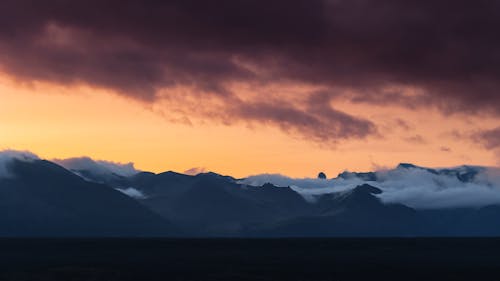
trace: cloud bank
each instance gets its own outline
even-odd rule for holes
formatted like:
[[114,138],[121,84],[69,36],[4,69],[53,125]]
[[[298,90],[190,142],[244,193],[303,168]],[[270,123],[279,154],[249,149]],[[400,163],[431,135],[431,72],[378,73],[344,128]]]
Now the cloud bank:
[[95,175],[104,176],[108,175],[131,176],[136,174],[141,171],[136,170],[133,163],[127,163],[125,164],[108,161],[98,160],[94,160],[88,157],[78,157],[80,158],[57,159],[51,160],[54,162],[69,170],[76,172],[81,171],[87,171]]
[[13,176],[10,171],[9,169],[9,165],[13,160],[28,161],[39,160],[38,156],[30,152],[26,151],[4,150],[0,152],[0,178],[7,178]]
[[[48,81],[63,84],[83,83],[113,90],[123,95],[147,102],[167,101],[169,112],[177,112],[186,117],[201,117],[226,123],[243,122],[272,125],[292,134],[323,142],[351,138],[364,138],[377,133],[377,126],[371,121],[338,110],[333,106],[338,99],[367,104],[395,104],[408,107],[434,106],[448,113],[455,112],[500,115],[500,81],[500,58],[497,54],[500,44],[497,28],[500,24],[500,3],[496,1],[439,0],[435,1],[399,0],[338,0],[216,1],[175,0],[165,1],[98,1],[94,0],[58,1],[5,0],[0,3],[0,66],[2,71],[25,81]],[[283,85],[302,86],[309,89],[298,93],[285,93]],[[242,86],[253,94],[241,94]]]
[[465,207],[480,207],[495,204],[500,204],[500,168],[491,168],[466,166],[447,169],[430,169],[412,166],[406,167],[399,166],[395,169],[373,172],[374,179],[357,176],[353,173],[345,173],[339,177],[325,180],[308,178],[304,179],[296,179],[278,175],[271,175],[267,174],[251,176],[241,181],[243,183],[258,186],[268,182],[281,186],[290,186],[307,200],[313,202],[321,195],[349,190],[363,183],[368,183],[383,190],[379,197],[384,203],[400,203],[418,209],[431,209]]

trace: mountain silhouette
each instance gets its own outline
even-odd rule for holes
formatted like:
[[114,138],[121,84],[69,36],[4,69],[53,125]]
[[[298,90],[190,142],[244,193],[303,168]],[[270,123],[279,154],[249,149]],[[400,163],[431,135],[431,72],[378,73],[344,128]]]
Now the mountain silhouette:
[[142,173],[130,178],[128,185],[132,186],[145,194],[146,198],[139,201],[144,205],[166,218],[181,225],[195,235],[243,235],[247,228],[263,222],[278,220],[295,216],[307,209],[309,205],[301,196],[289,188],[279,188],[269,184],[260,187],[246,186],[239,184],[233,178],[211,173],[199,174],[195,176],[184,175],[172,172],[167,172],[156,175]]
[[11,176],[4,178],[0,178],[0,223],[2,227],[0,231],[0,236],[143,236],[172,235],[176,234],[172,225],[165,219],[151,211],[133,199],[106,185],[90,182],[51,162],[42,160],[24,161],[13,159],[8,166]]
[[[128,176],[111,173],[100,173],[95,170],[68,170],[49,161],[41,160],[21,160],[14,158],[7,165],[8,174],[0,178],[0,221],[2,225],[0,236],[178,236],[201,237],[362,237],[421,236],[500,236],[500,226],[497,222],[500,217],[500,206],[493,204],[477,207],[453,207],[426,209],[415,209],[400,203],[388,203],[381,199],[385,191],[377,186],[379,174],[374,172],[359,173],[347,172],[339,174],[337,180],[348,181],[354,177],[356,182],[368,181],[351,188],[311,196],[308,200],[292,187],[275,185],[268,183],[258,186],[244,184],[242,180],[209,172],[191,176],[170,171],[162,173],[139,172]],[[417,169],[433,175],[442,175],[464,183],[473,182],[482,168],[467,166],[450,169],[431,169],[403,163],[396,168],[395,172]],[[329,179],[316,179],[323,184]],[[135,193],[126,193],[132,189]]]
[[321,197],[319,201],[314,205],[315,209],[311,215],[292,219],[269,227],[259,235],[266,236],[290,236],[307,237],[311,236],[318,237],[341,236],[406,236],[416,232],[419,228],[418,220],[416,211],[410,208],[400,204],[384,204],[374,195],[381,194],[381,189],[365,184],[357,187],[352,190],[335,194],[330,194]]

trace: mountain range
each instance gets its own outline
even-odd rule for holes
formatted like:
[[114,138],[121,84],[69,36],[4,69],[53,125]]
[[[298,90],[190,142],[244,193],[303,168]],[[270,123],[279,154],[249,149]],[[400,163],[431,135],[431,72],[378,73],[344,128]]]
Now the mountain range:
[[[117,170],[101,168],[95,169],[99,163],[91,161],[85,166],[74,167],[63,161],[53,162],[36,158],[11,157],[0,164],[0,236],[115,237],[349,237],[478,236],[500,236],[500,200],[496,178],[486,177],[488,169],[484,167],[465,166],[445,169],[432,169],[403,163],[391,170],[361,173],[344,172],[331,179],[322,178],[297,180],[275,175],[264,175],[238,179],[213,173],[189,175],[169,171],[157,174],[148,172],[121,173]],[[281,185],[282,181],[293,184]]]

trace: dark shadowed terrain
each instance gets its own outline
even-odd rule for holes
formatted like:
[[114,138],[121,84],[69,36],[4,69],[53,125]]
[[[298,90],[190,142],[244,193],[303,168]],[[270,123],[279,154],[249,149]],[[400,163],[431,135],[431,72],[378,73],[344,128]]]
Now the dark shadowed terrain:
[[[500,237],[500,193],[496,183],[479,181],[485,168],[464,166],[453,169],[436,170],[403,163],[391,172],[398,174],[419,173],[431,178],[433,184],[437,186],[432,194],[443,194],[443,182],[452,182],[447,188],[449,192],[447,197],[424,197],[425,186],[419,186],[415,177],[405,181],[408,186],[415,185],[413,199],[427,198],[427,202],[443,204],[458,199],[465,203],[472,196],[478,206],[467,205],[429,209],[415,208],[396,202],[385,202],[379,197],[392,190],[378,188],[377,173],[342,173],[332,185],[356,177],[352,188],[319,195],[311,202],[289,186],[276,186],[270,183],[248,185],[234,178],[213,173],[202,173],[194,176],[181,174],[170,171],[158,174],[139,172],[131,176],[120,176],[109,171],[105,173],[88,170],[70,170],[47,160],[27,160],[12,159],[7,166],[9,175],[0,179],[0,237],[167,237],[188,238],[231,237],[235,238],[336,237]],[[398,187],[399,193],[404,192],[404,188]],[[457,196],[463,190],[471,191]],[[368,184],[360,181],[368,179]]]
[[72,280],[76,281],[85,280],[500,280],[500,239],[486,238],[391,238],[369,239],[336,238],[332,239],[0,239],[0,280]]

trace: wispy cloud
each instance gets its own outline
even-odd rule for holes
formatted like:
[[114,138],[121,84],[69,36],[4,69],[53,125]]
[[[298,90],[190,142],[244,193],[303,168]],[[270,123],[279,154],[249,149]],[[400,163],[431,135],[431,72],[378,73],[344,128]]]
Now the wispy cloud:
[[141,191],[137,189],[132,187],[127,187],[129,188],[117,188],[117,190],[133,198],[138,199],[144,199],[148,197]]
[[485,148],[490,149],[500,149],[500,127],[496,127],[496,128],[488,130],[477,132],[472,136],[473,139],[481,143]]
[[207,172],[207,169],[203,167],[195,167],[191,168],[183,172],[184,174],[191,175],[196,175],[198,174]]
[[38,156],[28,151],[5,150],[1,151],[0,152],[0,178],[10,177],[13,176],[9,168],[10,163],[14,160],[27,161],[39,160]]
[[[251,176],[243,180],[243,183],[254,185],[261,185],[267,182],[280,186],[290,186],[309,201],[313,202],[321,195],[349,190],[363,183],[367,183],[382,189],[383,193],[378,195],[384,203],[401,203],[419,209],[427,209],[461,207],[478,207],[493,204],[500,204],[500,168],[464,167],[451,168],[451,172],[441,172],[437,173],[432,170],[417,168],[406,168],[402,167],[388,170],[375,172],[376,180],[370,181],[354,176],[348,177],[340,177],[326,180],[307,178],[299,179],[278,175],[271,175],[267,174]],[[460,180],[459,176],[468,177],[467,173],[471,173],[471,179],[466,181]],[[445,171],[445,169],[435,171]]]
[[122,176],[131,176],[140,172],[134,168],[134,163],[120,163],[108,161],[100,160],[94,160],[88,157],[77,157],[79,158],[57,159],[51,160],[69,170],[75,171],[79,171],[83,170],[88,171],[97,175],[109,175],[114,174]]

